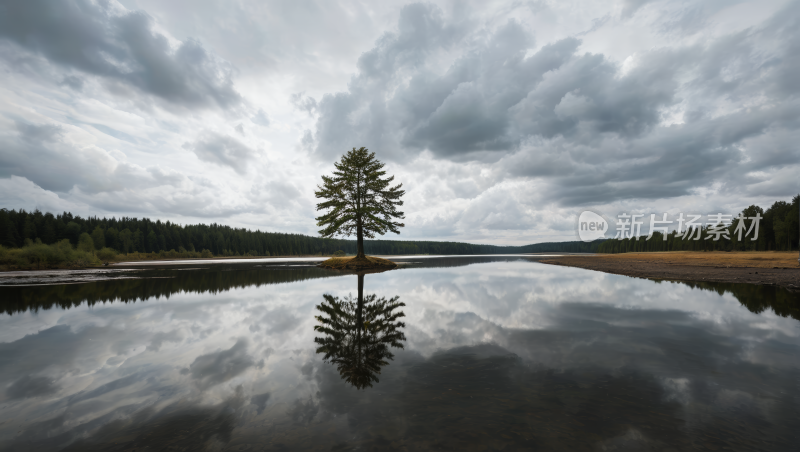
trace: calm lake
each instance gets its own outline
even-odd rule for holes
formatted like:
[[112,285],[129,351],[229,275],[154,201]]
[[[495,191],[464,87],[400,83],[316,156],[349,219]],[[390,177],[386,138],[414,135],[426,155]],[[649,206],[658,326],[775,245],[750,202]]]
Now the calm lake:
[[501,450],[628,451],[741,450],[798,451],[800,440],[800,302],[798,296],[772,287],[651,281],[538,263],[533,257],[488,257],[406,258],[397,270],[358,277],[318,269],[310,262],[269,260],[84,272],[65,279],[59,271],[32,279],[0,277],[0,385],[0,451],[102,450],[137,451],[164,450]]

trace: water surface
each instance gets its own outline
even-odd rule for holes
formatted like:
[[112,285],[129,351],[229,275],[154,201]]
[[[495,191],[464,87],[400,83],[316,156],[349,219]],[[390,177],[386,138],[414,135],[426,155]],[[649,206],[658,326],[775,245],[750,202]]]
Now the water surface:
[[658,282],[544,264],[518,257],[411,259],[398,270],[365,276],[359,304],[359,277],[322,270],[304,263],[238,263],[145,269],[115,273],[100,281],[0,288],[0,450],[219,450],[797,450],[800,413],[800,302],[796,296],[772,287]]

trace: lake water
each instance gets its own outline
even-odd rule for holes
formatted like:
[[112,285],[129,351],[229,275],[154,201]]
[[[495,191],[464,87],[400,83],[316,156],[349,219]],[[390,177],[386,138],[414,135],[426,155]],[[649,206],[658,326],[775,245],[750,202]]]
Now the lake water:
[[252,262],[86,273],[60,284],[0,288],[0,450],[137,450],[503,450],[626,451],[741,450],[798,451],[800,440],[800,301],[797,296],[771,287],[658,282],[538,263],[534,259],[514,257],[409,258],[398,270],[362,276],[363,292],[359,299],[359,276],[324,271],[304,262]]

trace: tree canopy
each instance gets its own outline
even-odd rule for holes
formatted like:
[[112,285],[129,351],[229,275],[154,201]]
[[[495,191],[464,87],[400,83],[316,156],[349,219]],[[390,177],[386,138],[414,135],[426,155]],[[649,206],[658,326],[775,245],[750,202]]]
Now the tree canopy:
[[405,192],[402,188],[402,184],[391,186],[394,176],[385,178],[384,164],[376,159],[374,152],[369,152],[365,147],[355,148],[343,155],[339,162],[334,163],[335,169],[332,176],[322,176],[323,183],[315,192],[315,196],[325,200],[317,205],[317,210],[326,212],[322,215],[316,218],[317,225],[323,228],[319,232],[325,239],[338,235],[349,236],[355,234],[357,239],[357,256],[364,257],[363,237],[374,238],[376,233],[382,235],[388,232],[399,234],[399,230],[404,224],[394,220],[404,218],[403,212],[398,211],[396,207],[404,205],[401,199]]

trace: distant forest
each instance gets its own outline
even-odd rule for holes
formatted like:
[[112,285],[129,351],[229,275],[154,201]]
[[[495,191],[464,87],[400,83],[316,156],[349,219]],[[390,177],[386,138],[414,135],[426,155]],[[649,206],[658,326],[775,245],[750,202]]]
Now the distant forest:
[[[83,233],[90,235],[95,249],[111,248],[121,253],[155,253],[173,250],[180,253],[207,250],[215,256],[274,256],[329,255],[339,250],[349,254],[356,254],[356,240],[328,239],[295,234],[256,231],[217,224],[181,225],[174,223],[127,217],[115,218],[81,217],[65,211],[61,214],[43,213],[38,210],[33,211],[0,209],[0,245],[11,248],[21,248],[27,243],[53,244],[67,238],[75,246]],[[365,251],[370,254],[395,255],[428,254],[447,255],[513,254],[547,252],[597,252],[602,240],[586,243],[580,241],[544,243],[521,246],[503,246],[481,245],[453,242],[383,240],[366,240]]]
[[[348,254],[356,254],[356,240],[331,239],[295,234],[256,231],[217,224],[181,225],[174,223],[127,217],[115,218],[81,217],[68,212],[56,214],[33,211],[0,209],[0,245],[9,248],[21,248],[27,243],[53,244],[66,239],[76,246],[84,232],[90,236],[95,249],[110,248],[120,253],[197,252],[208,250],[203,255],[228,256],[279,256],[330,255],[340,250]],[[436,255],[472,255],[562,252],[585,253],[614,253],[656,251],[798,250],[798,204],[800,196],[795,196],[791,202],[778,201],[766,210],[754,205],[743,210],[743,217],[754,217],[758,212],[762,217],[757,241],[750,240],[751,235],[739,241],[735,233],[737,220],[727,228],[730,239],[708,240],[708,226],[702,227],[700,240],[683,239],[673,230],[664,241],[661,232],[655,232],[652,238],[602,239],[587,243],[579,241],[542,243],[522,246],[506,246],[484,245],[455,242],[386,240],[365,240],[365,251],[370,254],[391,255],[429,254]]]
[[[735,232],[739,221],[735,219],[727,229],[729,239],[719,235],[719,241],[709,237],[709,226],[701,227],[700,240],[692,240],[697,234],[696,230],[690,237],[683,239],[674,231],[668,234],[665,241],[662,233],[656,231],[648,241],[643,236],[618,240],[614,239],[608,240],[598,246],[598,252],[603,253],[645,252],[656,251],[736,251],[754,250],[763,251],[783,251],[798,250],[798,222],[800,195],[793,197],[792,202],[777,201],[765,211],[761,207],[753,205],[743,210],[742,216],[750,218],[759,214],[762,218],[759,225],[757,241],[751,240],[753,234],[738,240],[738,236]],[[745,220],[745,233],[751,227],[751,220]],[[649,218],[646,218],[644,223],[649,224]]]

